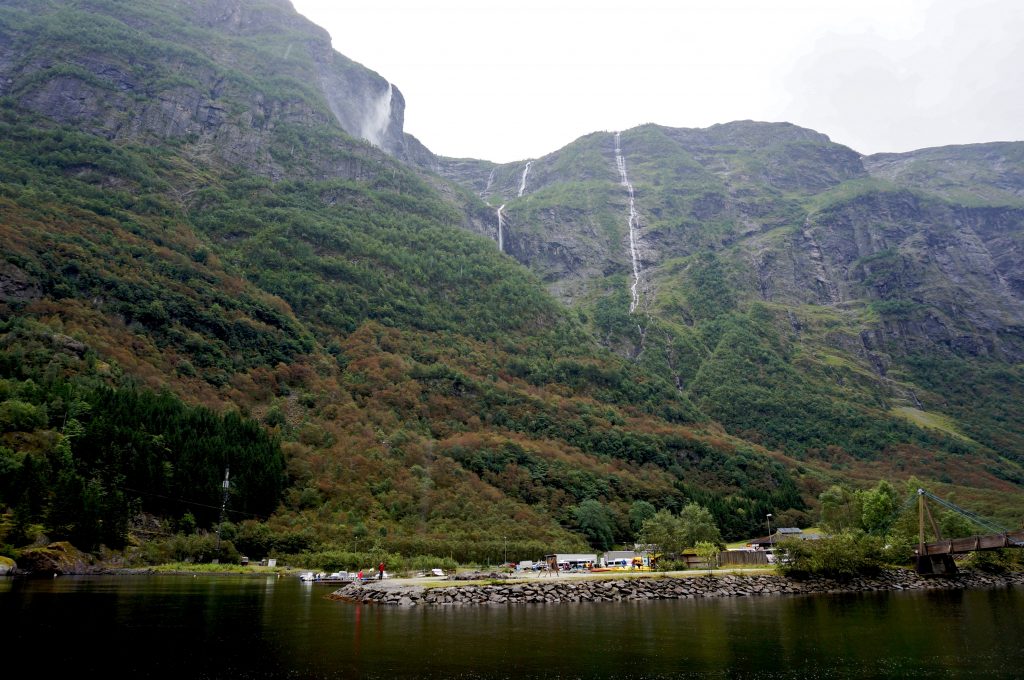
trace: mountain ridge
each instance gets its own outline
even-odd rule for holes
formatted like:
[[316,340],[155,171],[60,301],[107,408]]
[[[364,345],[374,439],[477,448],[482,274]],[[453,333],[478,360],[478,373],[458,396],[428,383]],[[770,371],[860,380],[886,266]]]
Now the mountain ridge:
[[[1024,504],[1021,448],[1018,292],[1021,211],[1015,206],[962,206],[924,191],[935,173],[917,171],[916,187],[899,187],[908,159],[877,159],[897,180],[871,178],[858,153],[791,124],[736,122],[701,131],[648,125],[621,132],[621,155],[611,133],[589,134],[527,165],[435,157],[402,130],[403,95],[386,80],[330,50],[329,39],[282,0],[47,2],[33,14],[21,0],[0,4],[0,67],[0,226],[6,247],[0,270],[1,501],[11,510],[20,538],[31,539],[33,528],[96,539],[95,513],[69,525],[67,506],[91,507],[93,490],[121,499],[107,509],[127,522],[133,509],[156,511],[144,495],[126,495],[98,435],[111,402],[94,395],[164,389],[180,400],[255,422],[278,443],[284,479],[272,514],[233,522],[239,548],[282,553],[360,545],[481,560],[494,552],[498,535],[523,554],[631,540],[636,503],[675,510],[694,500],[708,506],[727,537],[757,532],[767,511],[793,525],[811,523],[819,492],[833,482],[921,476],[982,504],[977,510],[1008,519]],[[644,289],[639,314],[629,313],[629,200],[615,157],[620,154],[635,192]],[[173,482],[180,459],[143,432],[126,433],[158,471],[135,482],[153,491]],[[223,456],[204,448],[195,501],[218,507]],[[64,476],[70,499],[58,514],[53,496],[23,494]],[[183,526],[189,505],[159,506],[165,527]],[[387,94],[391,108],[374,129],[362,125]],[[1004,194],[1016,175],[1010,166],[993,179]],[[69,391],[88,395],[87,407],[69,408]],[[499,206],[506,221],[501,252],[496,248]],[[64,427],[72,409],[87,438]],[[201,528],[217,519],[192,507]],[[376,131],[382,149],[357,137]],[[967,182],[963,168],[941,183]]]

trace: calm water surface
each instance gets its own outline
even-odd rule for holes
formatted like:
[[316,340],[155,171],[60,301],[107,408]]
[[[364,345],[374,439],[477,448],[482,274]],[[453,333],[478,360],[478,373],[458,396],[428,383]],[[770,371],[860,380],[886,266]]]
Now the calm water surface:
[[972,591],[721,599],[716,600],[406,609],[360,606],[326,600],[330,586],[300,583],[297,578],[140,576],[136,577],[68,577],[32,581],[0,579],[1,675],[15,668],[34,668],[46,677],[113,678],[486,678],[862,678],[1024,678],[1024,589],[1017,587]]

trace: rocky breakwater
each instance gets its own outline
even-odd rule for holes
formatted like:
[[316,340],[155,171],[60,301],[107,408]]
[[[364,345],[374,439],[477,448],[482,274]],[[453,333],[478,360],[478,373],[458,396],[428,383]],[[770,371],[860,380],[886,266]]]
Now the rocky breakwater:
[[922,577],[911,571],[891,570],[874,577],[863,577],[845,581],[817,578],[798,580],[772,575],[742,576],[663,577],[615,578],[497,583],[426,587],[415,585],[404,586],[393,583],[348,585],[328,595],[332,599],[352,602],[410,607],[415,606],[502,605],[513,604],[552,604],[572,602],[603,602],[720,597],[739,597],[796,594],[829,594],[883,591],[982,588],[1024,584],[1024,574],[991,575],[978,572],[965,572],[950,578]]

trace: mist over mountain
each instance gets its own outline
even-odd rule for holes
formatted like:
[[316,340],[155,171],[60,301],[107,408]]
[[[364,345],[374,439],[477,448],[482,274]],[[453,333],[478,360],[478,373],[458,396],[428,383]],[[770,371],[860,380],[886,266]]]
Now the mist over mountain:
[[991,516],[1015,522],[1024,506],[1024,373],[1024,143],[996,143],[864,156],[816,132],[785,123],[738,121],[695,130],[651,126],[589,134],[541,158],[509,164],[437,156],[403,130],[404,100],[398,86],[331,49],[329,36],[281,0],[1,1],[0,12],[0,502],[10,543],[42,533],[90,548],[120,545],[141,515],[179,529],[187,515],[202,528],[216,524],[224,466],[231,466],[234,542],[251,554],[359,547],[484,559],[505,540],[523,554],[631,541],[637,503],[676,510],[692,500],[709,507],[727,538],[756,534],[769,511],[789,525],[809,525],[821,491],[836,481],[856,485],[915,477]]

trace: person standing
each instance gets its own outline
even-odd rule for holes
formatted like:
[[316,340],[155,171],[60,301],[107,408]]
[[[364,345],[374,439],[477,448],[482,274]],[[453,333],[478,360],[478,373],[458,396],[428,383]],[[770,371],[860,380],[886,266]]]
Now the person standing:
[[379,564],[378,569],[379,573],[378,578],[378,580],[382,580],[384,577],[385,568],[385,564],[383,561]]

